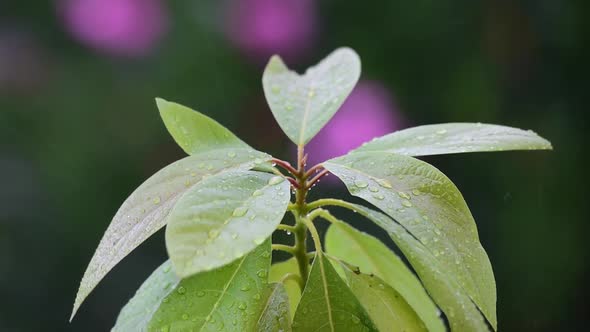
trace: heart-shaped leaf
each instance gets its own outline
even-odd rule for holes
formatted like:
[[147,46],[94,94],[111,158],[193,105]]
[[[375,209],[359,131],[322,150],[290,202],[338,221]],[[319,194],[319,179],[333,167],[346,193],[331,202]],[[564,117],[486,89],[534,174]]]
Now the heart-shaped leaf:
[[358,55],[351,48],[339,48],[332,53],[315,66],[308,69],[304,75],[300,76],[295,72],[288,69],[279,56],[275,55],[270,60],[265,69],[262,80],[265,96],[272,112],[279,125],[289,138],[297,145],[302,146],[309,142],[331,118],[340,107],[359,79],[361,67]]
[[482,315],[456,277],[453,271],[449,270],[446,265],[433,255],[429,249],[388,216],[360,205],[350,204],[350,207],[388,232],[396,244],[402,251],[419,276],[428,292],[446,315],[452,331],[474,331],[489,332],[488,326]]
[[191,155],[201,153],[205,151],[212,150],[243,148],[251,148],[232,133],[224,127],[214,120],[185,106],[159,98],[156,101],[162,118],[166,127],[177,143],[187,154]]
[[446,124],[427,125],[415,127],[399,131],[377,138],[354,151],[384,151],[411,156],[437,155],[444,154],[474,152],[487,152],[517,150],[543,150],[552,149],[551,143],[533,132],[504,126],[476,123],[444,123]]
[[148,179],[134,191],[122,205],[114,217],[102,238],[83,276],[73,309],[71,320],[84,300],[108,272],[128,254],[166,224],[166,218],[176,202],[182,195],[206,176],[232,169],[246,170],[270,160],[271,156],[251,149],[238,146],[239,147],[205,151],[180,160],[167,166]]
[[293,321],[293,331],[340,331],[344,332],[349,331],[378,331],[365,310],[347,286],[334,269],[329,261],[321,254],[316,254],[302,297]]
[[283,284],[279,283],[270,284],[271,291],[266,303],[266,305],[258,321],[256,331],[273,332],[291,332],[291,318],[289,310],[289,301],[287,293]]
[[184,278],[199,272],[213,269],[229,263],[245,255],[270,236],[280,222],[286,210],[290,196],[290,184],[284,177],[256,171],[229,171],[205,179],[196,185],[178,201],[169,216],[166,232],[166,244],[170,258],[177,274]]
[[[378,277],[350,270],[344,267],[347,277],[349,286],[356,297],[366,310],[373,321],[380,331],[402,332],[409,331],[430,331],[407,302],[402,295],[397,292],[385,282]],[[441,321],[439,331],[445,331],[444,326]]]
[[[269,282],[280,282],[285,275],[289,273],[299,275],[299,271],[298,264],[295,258],[290,259],[285,261],[272,264],[269,275]],[[299,284],[294,280],[290,280],[287,282],[285,282],[285,288],[289,298],[290,308],[291,317],[293,317],[296,311],[296,309],[301,297],[301,290]]]
[[324,166],[343,181],[352,195],[360,197],[381,209],[398,222],[423,244],[440,264],[453,275],[466,292],[478,306],[494,327],[496,326],[496,287],[491,265],[485,251],[480,243],[475,222],[461,194],[454,184],[441,172],[431,165],[414,158],[387,152],[357,152],[325,162]]
[[[437,314],[438,310],[415,275],[408,269],[401,259],[380,241],[372,236],[361,232],[342,222],[338,222],[331,225],[328,229],[325,239],[325,247],[328,254],[359,268],[361,272],[379,277],[391,290],[375,290],[377,296],[380,291],[386,299],[394,293],[399,294],[400,299],[390,299],[396,303],[406,302],[411,307],[410,311],[415,312],[428,331],[445,331],[444,325]],[[396,318],[388,314],[379,318],[375,317],[365,304],[361,295],[349,284],[376,324],[383,330],[380,321],[385,321]],[[354,279],[360,282],[364,280],[364,284],[360,286],[381,284],[373,278],[366,276],[355,276]],[[408,313],[407,319],[411,317]],[[407,326],[403,324],[399,326]]]

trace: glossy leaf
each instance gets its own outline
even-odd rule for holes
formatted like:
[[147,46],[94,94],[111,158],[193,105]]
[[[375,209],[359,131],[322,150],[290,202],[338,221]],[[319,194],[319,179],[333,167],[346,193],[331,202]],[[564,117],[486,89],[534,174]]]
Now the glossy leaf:
[[338,332],[378,331],[362,306],[345,283],[336,272],[329,261],[322,255],[316,255],[310,273],[307,283],[293,321],[293,331],[324,331]]
[[156,101],[162,118],[166,127],[177,143],[187,154],[191,155],[201,153],[208,150],[233,149],[240,147],[247,149],[251,149],[247,144],[242,141],[227,129],[214,120],[185,106],[159,98]]
[[[402,295],[397,292],[385,282],[376,276],[362,273],[357,273],[345,268],[348,278],[348,283],[350,288],[359,301],[364,307],[375,324],[380,331],[400,332],[413,331],[432,331],[427,328],[412,308],[406,301]],[[441,331],[444,331],[444,327],[441,322]]]
[[[290,259],[285,261],[272,264],[269,275],[269,282],[279,282],[286,274],[291,273],[299,275],[299,271],[298,264],[295,258]],[[290,281],[285,282],[285,288],[289,298],[290,308],[291,317],[293,317],[296,311],[297,306],[301,298],[301,291],[299,286],[297,282],[293,280],[288,280]]]
[[442,173],[433,166],[414,158],[386,152],[357,152],[331,160],[323,164],[328,170],[343,180],[351,194],[362,198],[381,209],[398,222],[423,244],[440,264],[451,273],[492,324],[496,327],[496,286],[490,262],[479,240],[475,222],[461,194],[454,184]]
[[[332,223],[328,229],[325,239],[325,247],[328,254],[348,263],[358,267],[362,273],[374,275],[391,287],[391,291],[387,290],[386,294],[399,294],[400,299],[393,299],[395,303],[406,302],[418,316],[430,332],[445,331],[444,325],[437,313],[438,309],[432,301],[417,278],[408,268],[403,261],[380,241],[372,236],[361,232],[344,223]],[[362,279],[370,285],[379,284],[370,277],[359,276],[354,279]],[[381,327],[377,318],[367,309],[376,324]],[[364,301],[355,290],[351,287],[363,305]],[[388,316],[382,319],[394,319]]]
[[148,279],[143,283],[134,296],[122,309],[111,332],[147,331],[147,327],[153,315],[162,302],[169,294],[175,290],[180,280],[171,270],[171,262],[167,261],[156,269]]
[[481,313],[460,284],[453,271],[449,270],[447,266],[431,253],[429,249],[408,232],[400,225],[386,215],[363,206],[351,204],[357,212],[375,223],[389,233],[395,243],[402,251],[420,278],[428,292],[446,315],[452,331],[490,331]]
[[231,171],[207,178],[196,185],[178,201],[169,216],[166,232],[166,244],[171,261],[177,274],[184,278],[199,272],[213,269],[232,262],[252,250],[270,236],[282,219],[288,205],[290,196],[290,184],[284,177],[256,171]]
[[262,78],[264,91],[267,101],[275,118],[286,135],[296,144],[302,146],[309,142],[331,118],[340,107],[359,79],[361,67],[358,55],[351,48],[339,48],[329,55],[318,64],[310,68],[301,76],[295,72],[288,69],[279,56],[275,55],[270,60],[266,67]]
[[247,170],[272,158],[268,155],[249,148],[238,147],[218,150],[212,150],[190,156],[173,163],[167,166],[148,179],[133,192],[122,205],[114,217],[102,238],[83,276],[70,320],[74,315],[83,301],[109,271],[128,254],[166,224],[166,218],[178,199],[206,176],[233,169]]
[[411,156],[437,155],[444,154],[474,152],[488,152],[518,150],[543,150],[552,149],[551,143],[533,132],[510,127],[496,125],[476,123],[447,123],[441,124],[419,126],[395,132],[378,138],[360,147],[355,151],[384,151]]
[[162,302],[153,315],[148,327],[148,331],[254,331],[267,305],[267,300],[272,291],[267,282],[270,263],[270,239],[248,254],[230,264],[216,270],[197,274],[181,281],[178,285]]
[[256,331],[271,332],[287,332],[291,331],[291,318],[289,308],[289,301],[287,293],[282,283],[274,283],[269,286],[271,291],[266,303],[266,305],[257,324]]

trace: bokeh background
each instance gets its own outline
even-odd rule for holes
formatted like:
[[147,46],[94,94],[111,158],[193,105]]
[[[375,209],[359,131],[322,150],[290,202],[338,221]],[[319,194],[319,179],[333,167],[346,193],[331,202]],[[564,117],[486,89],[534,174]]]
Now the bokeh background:
[[[71,325],[67,322],[81,275],[112,216],[127,195],[156,170],[183,156],[160,121],[153,98],[159,96],[191,106],[220,121],[254,147],[287,159],[293,157],[292,147],[279,130],[262,96],[261,72],[270,54],[281,53],[291,66],[301,71],[341,45],[354,47],[363,60],[363,78],[331,125],[325,128],[308,147],[314,161],[345,152],[366,139],[409,126],[442,122],[480,121],[533,129],[552,141],[556,151],[452,155],[426,159],[447,173],[463,192],[478,223],[481,239],[489,254],[497,278],[499,327],[504,331],[583,331],[589,312],[588,216],[585,210],[588,130],[585,102],[588,95],[589,2],[585,0],[390,1],[280,0],[171,1],[157,0],[88,0],[10,1],[0,1],[0,299],[0,331],[108,331],[120,310],[148,274],[166,258],[162,231],[115,268],[88,299]],[[314,189],[317,195],[343,195],[341,185],[327,179]]]

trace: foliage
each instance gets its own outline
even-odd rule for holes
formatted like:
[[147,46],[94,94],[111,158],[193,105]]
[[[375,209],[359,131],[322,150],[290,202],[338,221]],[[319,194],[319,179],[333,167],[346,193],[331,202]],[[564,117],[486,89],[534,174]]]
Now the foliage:
[[[340,48],[301,76],[287,68],[278,56],[272,57],[263,75],[263,87],[272,112],[281,127],[299,149],[296,166],[251,148],[214,120],[180,105],[157,98],[157,104],[166,126],[176,141],[190,156],[166,167],[146,181],[126,200],[108,228],[83,277],[72,315],[96,285],[119,261],[156,231],[166,225],[166,246],[170,258],[148,278],[121,312],[114,330],[165,331],[219,330],[236,331],[408,331],[445,331],[442,311],[452,331],[485,331],[497,328],[495,282],[490,262],[479,240],[475,222],[459,190],[441,171],[414,156],[483,151],[552,149],[550,143],[531,131],[477,123],[452,123],[411,128],[380,137],[343,156],[306,168],[305,144],[329,121],[355,85],[360,75],[360,59],[352,49]],[[358,231],[333,216],[326,206],[346,208],[355,211],[387,232],[416,272],[417,277],[388,246],[372,236]],[[320,178],[330,172],[345,183],[350,193],[372,204],[372,208],[329,198],[306,202],[307,194]],[[294,245],[270,244],[274,230],[286,231],[294,237]],[[314,224],[320,218],[330,222],[324,246]],[[271,253],[279,249],[293,255],[292,259],[271,265]],[[295,223],[281,222],[287,211],[294,216]],[[310,233],[316,251],[309,251],[306,240]]]

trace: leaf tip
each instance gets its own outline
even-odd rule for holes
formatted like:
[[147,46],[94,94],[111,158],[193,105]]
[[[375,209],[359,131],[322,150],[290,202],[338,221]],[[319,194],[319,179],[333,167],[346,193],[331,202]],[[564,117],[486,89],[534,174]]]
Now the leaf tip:
[[265,70],[265,72],[275,72],[284,71],[286,67],[286,66],[281,57],[280,56],[275,54],[276,55],[271,56]]

